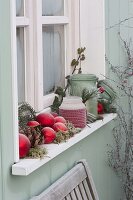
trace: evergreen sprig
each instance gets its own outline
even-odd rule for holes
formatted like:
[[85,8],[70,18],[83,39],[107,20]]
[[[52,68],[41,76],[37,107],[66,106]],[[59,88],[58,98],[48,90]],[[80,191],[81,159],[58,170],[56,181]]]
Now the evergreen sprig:
[[36,119],[36,113],[34,109],[30,106],[31,105],[26,102],[24,102],[20,104],[18,108],[18,115],[19,127],[23,129],[24,128],[26,127],[28,121],[31,121]]
[[71,122],[67,121],[66,125],[68,129],[67,131],[59,131],[56,133],[56,137],[54,141],[54,143],[57,143],[58,144],[62,142],[66,142],[69,138],[73,137],[73,136],[81,131],[81,129],[79,128],[75,128],[73,124]]

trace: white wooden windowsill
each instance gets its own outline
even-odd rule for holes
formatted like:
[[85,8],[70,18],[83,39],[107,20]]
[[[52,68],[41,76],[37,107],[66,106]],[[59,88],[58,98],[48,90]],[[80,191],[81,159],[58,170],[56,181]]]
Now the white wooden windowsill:
[[89,135],[115,118],[116,118],[117,114],[114,114],[110,113],[112,114],[107,114],[103,115],[103,120],[98,120],[95,122],[91,124],[89,124],[89,127],[87,126],[79,133],[74,136],[75,137],[70,138],[67,142],[59,144],[49,144],[45,145],[48,151],[48,155],[42,159],[19,159],[21,160],[17,163],[12,165],[12,174],[15,175],[27,176],[28,175],[54,158],[72,146],[79,142],[83,139],[87,137]]

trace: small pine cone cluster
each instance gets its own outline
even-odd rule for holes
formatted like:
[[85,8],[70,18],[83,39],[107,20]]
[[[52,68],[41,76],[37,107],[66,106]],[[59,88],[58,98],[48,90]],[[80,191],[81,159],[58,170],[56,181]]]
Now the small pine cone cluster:
[[44,143],[44,138],[42,134],[40,129],[37,127],[32,128],[34,127],[30,127],[26,126],[23,130],[21,128],[19,132],[27,136],[29,139],[31,143],[31,147],[35,147],[39,145]]

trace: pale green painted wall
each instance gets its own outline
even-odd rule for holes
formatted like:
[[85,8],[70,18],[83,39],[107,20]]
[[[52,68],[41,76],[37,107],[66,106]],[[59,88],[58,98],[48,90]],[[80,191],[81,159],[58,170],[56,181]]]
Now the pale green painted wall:
[[[0,34],[0,137],[0,167],[1,165],[0,172],[1,177],[0,180],[0,200],[28,200],[32,195],[40,193],[43,189],[47,187],[58,178],[74,165],[75,161],[83,158],[87,159],[91,169],[98,192],[100,200],[119,200],[121,194],[120,185],[119,181],[112,170],[108,167],[107,162],[107,143],[111,143],[112,139],[112,131],[111,131],[114,126],[113,122],[108,124],[91,135],[62,154],[28,176],[27,177],[11,176],[11,166],[14,160],[13,155],[13,135],[12,118],[11,85],[10,44],[10,33],[9,35],[10,25],[9,6],[10,0],[0,0],[0,25],[1,29]],[[119,1],[115,0],[111,0],[106,2],[106,9],[109,5],[108,13],[107,11],[106,16],[107,18],[109,13],[109,19],[107,21],[109,24],[116,23],[117,17],[119,21],[119,12],[118,12],[120,4],[123,5],[123,11],[121,15],[125,15],[124,14],[127,9],[128,12],[126,0]],[[107,33],[107,47],[108,55],[112,58],[118,62],[120,59],[120,48],[117,36],[116,35],[117,30]]]
[[91,169],[100,199],[103,200],[117,200],[120,195],[120,187],[119,182],[114,173],[107,165],[107,143],[110,143],[112,136],[111,132],[113,125],[113,121],[98,131],[89,136],[81,142],[79,143],[45,165],[30,175],[26,177],[13,176],[9,175],[9,167],[7,173],[8,175],[5,181],[6,187],[4,200],[8,200],[10,196],[10,200],[26,200],[32,195],[40,193],[43,189],[47,187],[74,165],[75,161],[79,160],[79,159],[83,158],[87,159]]
[[[105,0],[106,22],[106,54],[110,61],[115,65],[126,65],[125,52],[125,51],[119,37],[118,33],[119,31],[121,36],[125,41],[129,41],[130,38],[133,39],[133,20],[131,17],[133,17],[133,1],[129,0]],[[127,18],[131,18],[130,20],[127,20],[119,25],[115,25]],[[111,76],[109,68],[106,69],[106,70],[110,76]],[[108,27],[113,27],[111,28]]]

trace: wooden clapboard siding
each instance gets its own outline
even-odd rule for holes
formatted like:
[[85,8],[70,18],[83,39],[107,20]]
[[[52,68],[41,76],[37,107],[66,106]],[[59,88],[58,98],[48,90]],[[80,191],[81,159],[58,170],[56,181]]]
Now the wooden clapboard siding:
[[[0,102],[0,116],[2,116],[0,130],[2,137],[0,140],[0,146],[2,142],[2,165],[0,156],[0,164],[2,167],[0,168],[0,200],[27,200],[34,195],[38,194],[46,188],[62,175],[70,168],[74,165],[75,161],[84,158],[89,162],[96,186],[101,200],[117,200],[120,196],[121,192],[118,180],[113,171],[108,167],[106,162],[107,160],[107,143],[110,143],[112,138],[111,133],[112,129],[114,125],[113,122],[102,128],[91,135],[84,140],[67,150],[51,161],[27,177],[14,177],[11,173],[11,166],[14,162],[13,145],[14,135],[12,121],[12,104],[11,100],[12,96],[11,91],[11,60],[10,56],[11,52],[10,47],[10,1],[9,0],[1,1],[0,12],[0,23],[1,27],[0,36],[0,56],[0,94],[2,102]],[[114,49],[111,41],[113,41],[113,36],[111,37],[114,33],[109,34],[109,31],[106,38],[108,53],[112,58],[114,53]],[[105,0],[107,3],[106,7],[109,12],[113,14],[114,10],[119,8],[117,0]],[[133,2],[130,2],[129,8],[130,14],[133,10]],[[84,29],[86,26],[87,20],[84,18]],[[106,18],[112,19],[106,13]],[[129,35],[132,35],[132,30],[130,30]],[[87,5],[88,0],[86,0],[85,5]],[[124,0],[124,1],[127,6],[126,1],[128,2],[128,0]],[[115,15],[117,19],[117,12],[115,12]],[[117,49],[116,56],[118,52],[118,47],[115,48]],[[90,34],[86,33],[87,37]],[[117,41],[117,46],[120,44]],[[92,68],[92,65],[87,67]],[[110,9],[108,3],[111,7],[111,11]],[[88,55],[89,60],[90,55]],[[2,168],[2,175],[1,173]],[[123,1],[121,0],[119,2]],[[88,44],[89,47],[89,41]]]
[[[124,22],[120,24],[118,23],[125,19],[129,18],[133,16],[133,1],[129,0],[106,0],[105,2],[105,6],[106,26],[106,31],[105,29],[106,37],[106,54],[110,61],[115,65],[125,65],[127,60],[126,59],[125,55],[125,51],[123,47],[119,37],[118,33],[119,31],[121,36],[125,41],[129,41],[130,38],[133,39],[133,28],[130,28],[131,26],[133,27],[133,19],[127,20]],[[108,66],[106,68],[106,72],[109,76],[111,73]]]
[[[126,41],[128,41],[133,40],[133,19],[125,20],[132,17],[133,17],[133,1],[131,0],[106,0],[105,3],[105,13],[106,25],[105,29],[106,41],[106,50],[105,50],[107,57],[111,63],[115,66],[127,66],[127,57],[125,49],[123,44],[118,33],[120,32],[121,38]],[[117,78],[111,70],[107,63],[106,64],[106,76],[116,81],[117,81]],[[124,109],[127,111],[128,107],[128,99],[124,96],[119,99],[119,103],[122,104],[126,105]],[[120,94],[121,91],[118,90],[115,83],[111,82],[112,85],[114,85],[114,88],[117,89],[117,93]]]
[[2,175],[2,161],[1,160],[2,150],[1,145],[2,147],[1,140],[1,133],[0,136],[0,199],[2,199],[2,193],[3,195],[2,188],[3,188],[2,185],[3,176]]

